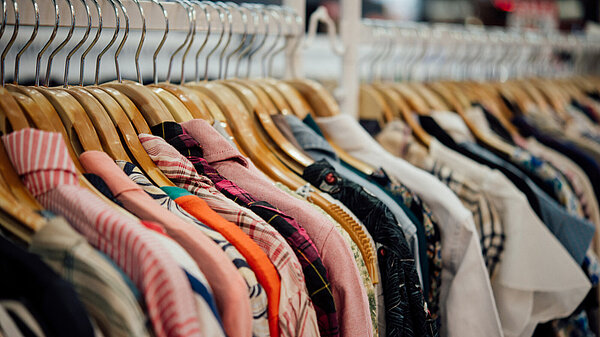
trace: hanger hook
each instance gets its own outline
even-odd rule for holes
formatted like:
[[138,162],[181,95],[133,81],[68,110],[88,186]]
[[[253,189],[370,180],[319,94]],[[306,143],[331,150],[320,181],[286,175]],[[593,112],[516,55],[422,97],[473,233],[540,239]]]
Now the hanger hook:
[[200,77],[200,64],[199,66],[200,58],[200,54],[206,45],[210,36],[211,30],[211,16],[207,9],[207,7],[204,3],[197,0],[191,0],[195,3],[201,8],[204,14],[207,25],[207,30],[205,34],[205,37],[203,41],[195,55],[195,81],[199,83]]
[[278,6],[267,6],[267,10],[273,17],[276,24],[277,29],[275,37],[272,45],[267,48],[262,58],[261,66],[262,76],[267,78],[267,61],[269,56],[274,50],[279,41],[282,36],[282,15],[278,12],[283,10]]
[[221,10],[222,8],[216,5],[211,2],[206,2],[206,4],[213,8],[215,11],[219,13],[219,16],[221,24],[221,32],[219,38],[219,39],[216,44],[206,57],[205,64],[204,81],[207,81],[208,75],[208,67],[210,58],[212,55],[218,48],[222,41],[224,34],[225,30],[224,15],[222,11]]
[[75,22],[76,18],[73,4],[72,4],[71,0],[64,0],[67,2],[70,13],[71,19],[71,25],[69,29],[68,33],[66,37],[52,52],[49,56],[46,71],[45,86],[49,86],[50,77],[53,59],[58,53],[70,40],[73,34],[75,26]]
[[169,23],[168,14],[162,3],[157,0],[149,0],[158,6],[159,6],[162,12],[165,24],[163,36],[161,40],[157,46],[153,54],[152,61],[153,59],[153,82],[155,85],[158,81],[157,64],[157,60],[159,53],[163,46],[167,38],[169,31]]
[[180,85],[183,85],[185,82],[185,62],[188,54],[194,42],[197,31],[197,21],[198,19],[196,10],[193,3],[190,1],[186,0],[186,1],[192,9],[193,21],[191,38],[182,56],[181,72]]
[[[279,55],[282,52],[289,46],[291,39],[290,37],[284,36],[283,34],[279,36],[284,38],[284,44],[272,53],[269,58],[268,63],[268,76],[272,78],[272,73],[275,56]],[[295,14],[293,9],[285,7],[281,7],[281,10],[284,14],[283,19],[288,25],[292,26],[291,16],[292,18]]]
[[52,0],[54,11],[55,21],[54,25],[53,30],[47,42],[42,48],[37,55],[36,61],[35,80],[35,86],[39,86],[40,80],[41,60],[43,55],[47,50],[56,37],[59,25],[60,19],[60,13],[58,4],[56,0]]
[[[14,43],[17,37],[20,24],[19,23],[19,12],[17,0],[13,0],[13,7],[15,19],[15,23],[14,25],[13,32],[9,41],[5,47],[1,55],[0,62],[0,83],[3,87],[5,84],[5,59],[8,52]],[[4,5],[5,9],[4,12],[5,18],[7,13],[6,7],[7,7],[5,2]]]
[[136,52],[134,57],[136,69],[136,74],[138,83],[143,84],[143,80],[140,66],[139,62],[139,58],[145,39],[147,27],[146,26],[146,19],[144,11],[139,1],[140,0],[131,0],[135,3],[141,18],[141,33],[140,38]]
[[96,61],[95,81],[95,85],[98,85],[99,81],[99,75],[100,69],[101,59],[106,52],[110,49],[116,40],[120,30],[120,15],[118,10],[116,6],[115,0],[108,0],[108,1],[112,8],[115,16],[115,30],[111,39],[104,49],[98,54]]
[[227,22],[228,30],[228,34],[226,42],[219,56],[219,65],[218,78],[223,80],[223,64],[225,56],[226,51],[231,41],[232,36],[233,32],[233,16],[230,9],[230,6],[223,2],[219,1],[217,5],[222,7],[226,13]]
[[31,0],[33,7],[35,19],[34,28],[31,35],[29,39],[25,44],[19,51],[16,56],[15,60],[14,75],[14,84],[18,84],[19,78],[19,70],[20,60],[23,54],[30,46],[35,39],[37,35],[39,28],[39,10],[38,5],[36,0]]
[[251,12],[247,8],[238,6],[238,5],[232,2],[226,3],[231,7],[236,9],[240,14],[243,23],[244,29],[240,44],[231,52],[226,56],[224,71],[224,79],[228,78],[228,68],[230,60],[233,55],[241,50],[243,46],[246,41],[248,33],[248,21],[247,12]]
[[192,29],[195,24],[193,17],[194,10],[188,4],[181,0],[174,0],[187,12],[188,22],[188,31],[186,35],[185,39],[182,43],[171,55],[169,62],[167,75],[166,82],[170,83],[171,79],[171,75],[172,65],[175,57],[183,48],[189,40],[192,32]]
[[65,67],[63,85],[66,89],[68,86],[68,80],[70,60],[75,53],[85,42],[89,36],[91,29],[92,24],[90,10],[86,0],[80,0],[84,6],[87,16],[87,25],[86,30],[83,37],[77,44],[68,54],[65,60]]
[[246,47],[242,50],[238,56],[236,65],[235,76],[239,78],[239,71],[242,57],[248,54],[252,47],[257,35],[257,29],[259,22],[259,17],[255,5],[249,4],[242,4],[242,8],[244,8],[250,12],[253,18],[253,22],[254,32],[251,37]]
[[87,49],[82,53],[80,61],[80,73],[79,86],[83,86],[84,80],[85,59],[88,54],[96,44],[99,39],[101,35],[102,29],[102,13],[101,8],[97,0],[92,0],[96,9],[98,20],[98,26],[97,31],[93,39]]
[[294,78],[298,77],[298,72],[297,65],[294,61],[297,56],[298,56],[303,39],[305,35],[305,28],[303,20],[300,14],[294,11],[293,13],[295,19],[295,23],[297,28],[297,32],[295,40],[294,45],[291,52],[292,56],[291,58],[292,62],[291,69],[291,74]]
[[265,31],[264,36],[263,38],[255,49],[249,52],[247,60],[246,78],[249,78],[251,73],[251,62],[253,57],[256,53],[259,50],[263,47],[268,37],[269,33],[269,23],[270,21],[269,16],[270,16],[262,5],[257,5],[263,15],[263,21],[265,25]]
[[129,17],[126,9],[121,0],[116,0],[123,13],[125,20],[125,29],[123,37],[120,42],[118,46],[114,56],[115,68],[117,76],[117,80],[120,84],[122,82],[122,78],[119,65],[118,58],[124,46],[129,34],[129,30],[130,26],[129,21]]

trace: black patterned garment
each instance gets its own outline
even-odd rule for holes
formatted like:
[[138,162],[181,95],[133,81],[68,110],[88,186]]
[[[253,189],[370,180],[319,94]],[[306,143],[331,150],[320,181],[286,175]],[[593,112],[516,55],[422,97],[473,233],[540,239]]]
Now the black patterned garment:
[[386,336],[391,337],[402,336],[407,337],[438,336],[436,323],[430,316],[425,306],[422,291],[416,270],[414,257],[410,250],[402,229],[388,208],[378,199],[359,185],[340,177],[332,166],[323,159],[307,167],[304,171],[302,177],[315,186],[339,200],[355,214],[364,224],[375,241],[383,246],[378,250],[379,264],[383,286],[386,314]]
[[383,169],[379,169],[371,174],[368,178],[381,186],[387,192],[396,198],[412,211],[424,228],[425,234],[429,281],[429,291],[426,293],[428,308],[432,318],[440,322],[439,311],[440,310],[439,301],[441,286],[442,254],[442,247],[440,230],[437,222],[428,205],[423,201],[403,184],[395,179],[392,179]]

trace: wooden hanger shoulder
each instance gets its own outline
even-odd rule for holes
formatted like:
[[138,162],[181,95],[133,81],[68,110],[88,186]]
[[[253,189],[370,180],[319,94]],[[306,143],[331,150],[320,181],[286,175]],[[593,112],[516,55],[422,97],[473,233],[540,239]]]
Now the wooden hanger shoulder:
[[192,115],[185,105],[174,95],[168,91],[160,87],[149,87],[152,91],[163,103],[165,105],[176,122],[180,123],[188,121],[193,119]]
[[21,109],[19,105],[11,94],[4,87],[0,87],[0,108],[3,119],[0,123],[2,127],[2,132],[6,134],[7,133],[13,130],[18,130],[29,127],[29,123],[27,118],[25,114]]
[[421,115],[425,115],[429,114],[432,108],[428,105],[424,99],[413,90],[404,83],[390,83],[390,86],[399,93],[399,94],[409,105],[411,109]]
[[398,92],[389,86],[384,84],[374,85],[374,86],[382,95],[390,107],[391,105],[398,115],[402,117],[409,126],[416,137],[421,143],[428,147],[431,142],[431,137],[414,118],[408,104],[403,99]]
[[42,109],[38,106],[36,102],[28,96],[18,92],[11,92],[11,94],[15,99],[23,111],[26,115],[32,127],[43,130],[50,131],[49,127],[51,127],[50,121],[48,117],[44,115]]
[[279,160],[263,142],[255,129],[252,125],[253,121],[251,115],[243,101],[228,87],[222,84],[210,82],[205,82],[194,87],[201,91],[215,101],[220,108],[225,114],[233,132],[235,138],[237,142],[258,168],[276,181],[279,181],[290,188],[295,190],[304,184],[303,180],[290,171]]
[[215,121],[203,100],[199,96],[196,91],[181,85],[176,85],[168,83],[159,83],[150,86],[153,87],[157,87],[163,89],[167,91],[176,97],[187,109],[191,115],[195,119],[201,119],[209,121],[211,124]]
[[57,88],[35,87],[35,89],[42,93],[53,106],[60,117],[67,133],[69,137],[69,142],[77,154],[80,154],[85,151],[94,150],[99,151],[103,151],[101,143],[97,134],[90,120],[82,106],[67,91]]
[[[144,117],[139,110],[135,104],[125,95],[119,91],[110,87],[104,86],[99,87],[91,87],[93,88],[102,90],[109,94],[121,107],[131,122],[135,129],[137,134],[144,133],[151,134],[150,128]],[[98,92],[94,90],[94,93]]]
[[169,110],[160,99],[154,93],[151,89],[140,84],[127,81],[122,82],[124,83],[111,82],[102,85],[119,91],[129,98],[136,106],[142,114],[150,127],[166,121],[175,121]]
[[121,143],[120,137],[103,105],[92,95],[87,91],[80,87],[73,87],[66,90],[76,99],[77,99],[84,109],[98,135],[102,145],[104,152],[108,153],[110,157],[116,160],[121,160],[130,161],[128,156]]
[[[259,122],[268,135],[276,146],[280,148],[282,152],[299,166],[295,171],[302,173],[304,168],[315,162],[311,158],[307,156],[293,145],[280,131],[276,124],[275,124],[270,116],[278,114],[278,110],[284,109],[291,110],[285,100],[277,90],[271,87],[270,94],[262,90],[267,86],[259,86],[249,81],[240,80],[238,83],[244,85],[252,91],[258,100],[259,107],[253,110]],[[223,81],[223,83],[237,81],[236,79],[231,81]],[[273,105],[273,102],[278,103]]]
[[[306,79],[293,79],[286,82],[296,89],[308,101],[312,108],[315,115],[321,117],[335,116],[341,113],[338,104],[330,93],[320,84],[318,82]],[[304,119],[305,116],[298,116],[299,118]]]
[[389,122],[394,118],[393,110],[390,107],[386,102],[383,96],[374,88],[370,85],[366,84],[362,84],[359,89],[359,115],[360,119],[377,120],[381,124]]
[[122,136],[123,142],[135,160],[135,163],[148,177],[152,181],[159,186],[175,186],[162,172],[154,163],[145,150],[139,140],[138,135],[127,115],[119,104],[105,91],[97,87],[85,87],[86,90],[101,102],[112,122]]

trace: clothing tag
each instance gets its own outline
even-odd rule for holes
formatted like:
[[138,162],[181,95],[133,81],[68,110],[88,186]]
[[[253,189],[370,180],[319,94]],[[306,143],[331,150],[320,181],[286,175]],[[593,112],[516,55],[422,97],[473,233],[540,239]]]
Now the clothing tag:
[[312,187],[310,183],[308,183],[298,188],[295,192],[299,195],[306,199],[308,199],[308,198],[310,194],[311,193],[315,191]]

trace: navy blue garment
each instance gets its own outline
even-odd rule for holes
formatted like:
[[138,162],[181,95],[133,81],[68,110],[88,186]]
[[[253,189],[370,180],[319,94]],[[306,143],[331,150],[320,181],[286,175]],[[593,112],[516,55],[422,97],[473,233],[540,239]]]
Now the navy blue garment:
[[94,330],[85,308],[79,299],[72,285],[64,280],[49,267],[37,256],[22,249],[0,236],[0,299],[9,299],[21,302],[34,317],[46,336],[51,337],[94,337]]
[[529,201],[535,203],[539,211],[538,215],[549,229],[567,250],[578,264],[582,264],[588,248],[591,243],[595,230],[595,225],[586,220],[570,214],[559,204],[545,193],[522,172],[518,168],[489,151],[474,143],[466,142],[458,144],[429,116],[419,116],[421,124],[427,132],[434,136],[445,145],[469,158],[489,167],[500,171],[518,187],[527,196]]

